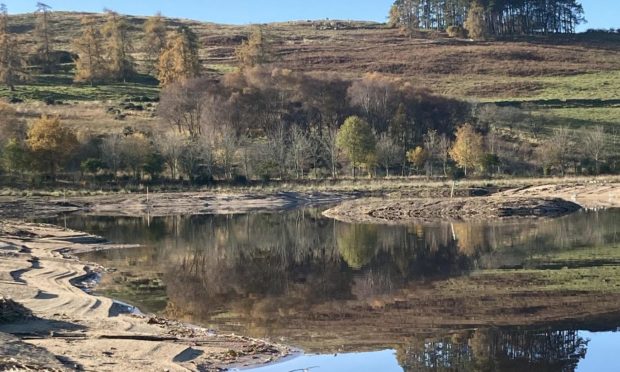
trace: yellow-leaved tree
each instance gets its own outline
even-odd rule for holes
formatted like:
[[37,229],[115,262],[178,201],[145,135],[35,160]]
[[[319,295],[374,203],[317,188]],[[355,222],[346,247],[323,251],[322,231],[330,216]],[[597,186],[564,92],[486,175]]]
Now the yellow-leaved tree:
[[183,26],[171,35],[168,39],[165,47],[160,56],[158,69],[159,71],[158,76],[161,86],[166,86],[174,82],[184,81],[201,75],[201,65],[199,57],[199,52],[198,39],[196,35],[189,27]]
[[148,18],[144,25],[145,41],[146,64],[149,72],[155,76],[157,75],[158,69],[158,61],[161,54],[166,46],[167,34],[167,26],[166,22],[160,13],[158,13],[154,16]]
[[27,145],[33,161],[44,171],[48,172],[51,177],[55,179],[56,171],[63,166],[69,157],[78,145],[78,141],[75,133],[62,124],[59,117],[45,115],[33,122],[27,133]]
[[121,81],[125,82],[135,75],[134,61],[131,55],[132,48],[131,39],[128,32],[129,26],[125,18],[114,11],[107,10],[107,20],[102,30],[105,39],[105,43],[107,72],[107,77],[115,81]]
[[423,148],[419,146],[414,149],[410,150],[406,153],[407,160],[412,164],[417,172],[425,166],[428,159],[429,155],[428,151]]
[[248,40],[243,41],[241,45],[236,49],[235,54],[241,68],[249,68],[268,63],[271,55],[271,44],[269,36],[265,32],[261,26],[254,26]]
[[474,0],[471,4],[464,25],[468,32],[470,38],[477,40],[483,40],[486,38],[487,34],[486,14],[484,6],[477,0]]
[[76,62],[76,71],[74,79],[77,82],[86,82],[92,85],[104,79],[106,74],[105,62],[103,58],[102,40],[102,36],[95,18],[91,16],[86,16],[81,19],[82,29],[81,35],[74,43],[74,47],[78,55]]
[[484,153],[484,140],[481,134],[477,133],[471,124],[466,124],[456,129],[456,137],[453,145],[449,152],[452,159],[464,170],[465,175],[466,177],[469,169],[473,169],[480,166],[482,164]]

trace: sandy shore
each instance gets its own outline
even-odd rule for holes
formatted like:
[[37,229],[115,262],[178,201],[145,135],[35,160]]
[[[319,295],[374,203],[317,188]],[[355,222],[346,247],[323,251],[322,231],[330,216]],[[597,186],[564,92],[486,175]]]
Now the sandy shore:
[[[14,219],[53,217],[65,212],[77,212],[94,215],[153,215],[236,213],[289,209],[301,206],[333,203],[358,197],[359,193],[323,193],[221,194],[192,192],[188,193],[132,194],[67,198],[0,198],[0,295],[11,298],[31,309],[36,318],[8,324],[0,324],[0,338],[3,346],[0,350],[0,365],[11,366],[11,352],[26,353],[32,370],[43,370],[35,365],[48,366],[50,370],[76,369],[95,370],[170,370],[215,370],[232,365],[252,365],[274,360],[290,352],[287,347],[233,335],[219,335],[201,328],[190,327],[178,322],[145,316],[117,314],[119,307],[111,299],[91,296],[73,285],[96,266],[89,266],[71,257],[72,253],[111,248],[100,238],[52,226],[24,223]],[[584,208],[601,208],[620,207],[620,183],[602,183],[586,182],[521,187],[481,198],[465,198],[453,211],[458,215],[458,210],[494,210],[500,214],[506,214],[506,206],[521,212],[526,204],[533,211],[542,208],[532,200],[544,201],[546,210],[562,214],[575,207],[573,202]],[[379,216],[383,222],[402,217],[404,209],[390,209],[383,198],[372,203],[365,200],[344,203],[360,206],[349,216]],[[426,210],[442,210],[430,199],[421,199]],[[372,206],[382,210],[384,215],[368,213]],[[50,364],[52,360],[60,361],[57,365]],[[16,334],[17,338],[5,334]]]
[[494,197],[503,197],[507,198],[516,197],[527,197],[560,198],[577,203],[582,207],[588,209],[620,208],[620,183],[610,182],[602,182],[594,181],[565,184],[556,184],[533,186],[527,186],[505,191],[494,195]]
[[312,193],[282,192],[266,194],[252,193],[228,194],[221,194],[209,192],[188,192],[184,193],[129,194],[116,194],[96,196],[61,198],[41,197],[0,197],[0,218],[14,219],[18,218],[38,218],[53,217],[63,213],[78,212],[90,215],[117,216],[143,216],[149,214],[153,217],[170,215],[233,214],[264,211],[286,210],[306,205],[316,205],[334,203],[357,197],[359,193],[348,193],[340,192],[326,193],[318,192]]
[[364,199],[347,202],[323,212],[325,216],[349,223],[376,223],[381,224],[414,221],[459,220],[477,220],[534,217],[557,217],[574,212],[582,208],[578,204],[557,198],[537,198],[515,197],[508,198],[480,197],[478,198],[415,199]]
[[620,183],[610,183],[586,182],[564,185],[560,184],[533,186],[527,186],[511,189],[484,197],[436,198],[411,198],[399,196],[384,198],[366,198],[345,202],[324,212],[325,216],[349,223],[398,223],[410,221],[457,220],[472,220],[523,217],[556,217],[574,212],[581,208],[590,209],[620,208]]
[[[0,357],[0,368],[14,366],[15,360],[27,360],[30,370],[43,370],[44,366],[51,370],[136,371],[160,371],[215,370],[232,365],[242,366],[260,364],[274,360],[291,352],[287,347],[239,336],[217,334],[206,329],[188,326],[178,322],[142,315],[118,314],[119,305],[108,298],[91,296],[74,285],[82,277],[95,268],[69,256],[72,252],[106,248],[101,239],[78,232],[65,230],[53,226],[4,221],[0,223],[0,294],[22,304],[33,312],[35,318],[0,324],[3,347]],[[53,355],[59,363],[49,364]],[[5,334],[13,334],[16,338]]]

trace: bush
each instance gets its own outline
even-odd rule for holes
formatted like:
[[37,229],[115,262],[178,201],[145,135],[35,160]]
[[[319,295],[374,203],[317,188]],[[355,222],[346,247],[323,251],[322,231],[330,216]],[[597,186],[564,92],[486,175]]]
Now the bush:
[[247,177],[243,175],[235,175],[233,179],[233,184],[240,186],[245,186],[249,184]]
[[462,179],[465,178],[465,174],[463,170],[463,169],[456,167],[450,167],[447,172],[450,179],[457,181]]
[[467,36],[467,32],[464,27],[460,26],[449,26],[446,30],[448,34],[449,37],[465,38]]
[[202,186],[213,185],[215,181],[214,182],[214,178],[211,174],[207,173],[201,173],[192,177],[192,183],[197,186]]
[[105,165],[101,160],[92,158],[89,158],[81,162],[80,167],[83,172],[86,172],[94,175],[95,174],[100,170],[106,167],[105,166]]

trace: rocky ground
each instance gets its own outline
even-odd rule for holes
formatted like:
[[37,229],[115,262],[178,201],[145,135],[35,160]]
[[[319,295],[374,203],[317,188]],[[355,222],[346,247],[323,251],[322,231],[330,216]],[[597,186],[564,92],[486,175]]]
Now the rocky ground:
[[153,316],[126,314],[122,306],[107,298],[90,295],[73,285],[83,277],[97,268],[70,257],[71,253],[105,245],[99,238],[53,226],[5,221],[0,223],[0,325],[0,370],[95,370],[100,371],[117,370],[132,371],[151,370],[155,371],[220,370],[231,365],[255,365],[275,360],[290,353],[287,347],[240,336],[218,334],[212,331]]

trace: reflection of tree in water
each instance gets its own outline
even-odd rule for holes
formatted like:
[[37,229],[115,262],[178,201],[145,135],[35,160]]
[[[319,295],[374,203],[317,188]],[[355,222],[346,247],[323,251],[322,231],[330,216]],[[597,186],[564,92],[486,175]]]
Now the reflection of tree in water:
[[588,343],[575,331],[537,331],[531,330],[509,331],[490,329],[488,330],[478,330],[467,335],[459,335],[439,340],[414,342],[398,349],[398,360],[405,371],[558,371],[574,371],[580,360],[585,358]]
[[303,312],[308,317],[308,310],[319,305],[341,301],[366,300],[373,295],[384,295],[403,287],[411,280],[459,274],[470,267],[472,258],[462,254],[447,228],[436,231],[412,230],[405,227],[386,227],[371,225],[350,225],[319,218],[302,211],[294,213],[236,216],[224,218],[210,217],[193,217],[183,225],[180,235],[191,240],[193,249],[185,252],[179,264],[171,266],[165,278],[171,303],[169,311],[183,309],[203,319],[221,313],[245,314],[255,320],[269,320]]
[[345,232],[337,234],[336,241],[340,254],[346,263],[353,269],[360,269],[368,264],[374,257],[378,248],[377,242],[378,238],[377,233],[378,228],[374,225],[349,225]]
[[[217,315],[243,326],[250,322],[259,327],[280,322],[279,326],[289,327],[288,322],[298,321],[297,326],[306,326],[310,320],[336,320],[340,317],[359,320],[359,311],[382,309],[384,304],[393,304],[404,293],[416,292],[418,281],[455,276],[474,268],[489,268],[520,265],[536,250],[566,250],[575,247],[618,241],[620,229],[617,223],[618,212],[578,214],[555,220],[501,222],[463,222],[400,226],[369,226],[344,224],[321,218],[319,210],[298,210],[282,213],[223,216],[168,217],[151,219],[129,218],[76,218],[70,221],[69,227],[97,233],[117,242],[146,244],[146,249],[104,252],[100,254],[115,260],[131,259],[135,268],[144,268],[157,273],[163,272],[169,298],[169,315],[209,322]],[[368,313],[366,318],[373,319],[374,313]]]

